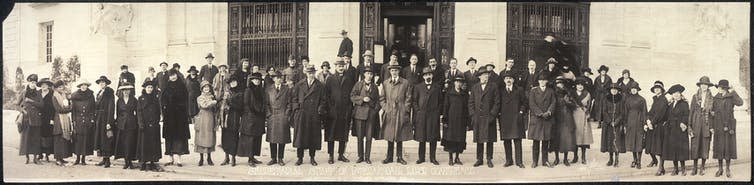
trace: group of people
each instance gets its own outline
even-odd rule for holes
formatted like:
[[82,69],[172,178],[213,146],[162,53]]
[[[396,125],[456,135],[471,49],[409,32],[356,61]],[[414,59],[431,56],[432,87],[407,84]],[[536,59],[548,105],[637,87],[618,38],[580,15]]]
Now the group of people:
[[[420,63],[417,55],[411,55],[409,65],[401,68],[395,55],[390,56],[390,62],[380,67],[373,62],[373,53],[367,49],[362,55],[364,62],[353,67],[350,54],[339,57],[333,62],[335,73],[330,73],[330,62],[323,62],[319,71],[302,56],[301,65],[292,55],[288,57],[288,67],[279,72],[271,68],[264,73],[247,59],[241,59],[239,68],[231,73],[225,65],[215,66],[211,52],[204,58],[209,62],[198,70],[192,65],[184,78],[177,63],[170,70],[165,62],[159,64],[162,70],[155,75],[149,75],[141,85],[142,93],[136,99],[133,74],[124,65],[115,91],[110,87],[111,81],[104,75],[94,82],[102,89],[95,93],[89,89],[90,83],[82,82],[76,85],[77,91],[66,93],[66,83],[30,75],[18,103],[22,108],[21,147],[20,154],[36,163],[54,153],[57,165],[65,165],[67,158],[76,155],[75,165],[86,165],[86,157],[96,152],[103,159],[96,165],[111,166],[110,157],[125,159],[124,168],[163,171],[156,163],[165,155],[171,156],[167,165],[182,166],[181,156],[189,153],[188,140],[192,137],[188,124],[193,124],[194,151],[200,155],[198,165],[214,165],[211,155],[217,144],[216,131],[221,130],[220,145],[226,156],[221,165],[236,165],[236,157],[248,157],[248,165],[253,166],[263,163],[255,158],[261,154],[262,136],[269,144],[271,160],[266,165],[284,165],[285,145],[292,143],[297,152],[295,165],[301,165],[307,150],[310,165],[317,165],[314,154],[327,142],[328,164],[351,161],[344,155],[350,135],[356,137],[358,158],[355,162],[371,164],[371,145],[373,140],[386,140],[388,153],[382,163],[408,164],[403,157],[403,142],[413,140],[419,143],[417,164],[425,163],[428,151],[429,163],[439,165],[436,155],[438,142],[448,154],[448,165],[462,165],[459,155],[466,150],[467,131],[471,130],[476,149],[475,167],[486,165],[492,169],[494,143],[502,139],[505,153],[504,167],[515,166],[524,168],[522,157],[522,139],[529,139],[533,142],[531,167],[565,165],[587,162],[586,151],[594,141],[590,121],[598,121],[602,133],[600,151],[609,154],[608,166],[619,167],[619,154],[630,151],[634,157],[630,167],[640,169],[642,152],[648,153],[653,158],[648,167],[659,165],[657,175],[664,175],[664,160],[674,161],[673,175],[686,175],[685,160],[693,160],[694,165],[690,175],[703,174],[711,145],[714,157],[720,164],[716,176],[724,174],[730,178],[730,159],[736,159],[736,124],[732,107],[742,105],[742,100],[724,79],[715,84],[703,76],[697,84],[699,89],[690,102],[682,96],[683,86],[676,84],[666,90],[662,82],[657,81],[649,88],[654,94],[648,111],[646,99],[637,93],[641,88],[626,69],[615,82],[607,75],[608,67],[600,66],[595,80],[590,79],[591,70],[571,69],[571,65],[561,65],[556,58],[548,58],[543,69],[538,69],[536,60],[529,60],[526,71],[513,69],[515,61],[508,59],[501,72],[495,73],[493,64],[477,68],[477,59],[471,58],[465,61],[469,71],[459,71],[457,59],[428,60],[426,65]],[[717,95],[711,94],[710,87],[718,87]],[[556,159],[550,163],[548,155],[552,151]],[[164,154],[160,139],[165,139]],[[336,141],[338,157],[334,156]]]

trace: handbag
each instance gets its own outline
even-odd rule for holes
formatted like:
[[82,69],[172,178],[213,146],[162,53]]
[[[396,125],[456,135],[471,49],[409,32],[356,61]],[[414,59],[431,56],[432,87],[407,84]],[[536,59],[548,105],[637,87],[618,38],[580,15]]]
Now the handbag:
[[25,130],[28,125],[29,124],[24,124],[24,118],[25,114],[23,111],[18,114],[15,121],[15,122],[17,126],[17,129],[19,133]]

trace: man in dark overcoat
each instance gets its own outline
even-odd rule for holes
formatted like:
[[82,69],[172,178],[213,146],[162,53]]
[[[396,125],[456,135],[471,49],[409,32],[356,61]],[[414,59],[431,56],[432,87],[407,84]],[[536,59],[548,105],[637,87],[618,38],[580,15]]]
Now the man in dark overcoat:
[[[134,74],[128,71],[128,67],[127,65],[123,65],[119,68],[121,69],[121,74],[119,75],[118,86],[118,87],[122,86],[123,83],[127,82],[131,84],[135,84],[135,79]],[[133,91],[132,90],[130,95],[132,96],[136,93]],[[119,94],[118,96],[120,96]]]
[[156,87],[157,87],[159,91],[163,91],[167,86],[168,76],[168,63],[166,62],[161,62],[159,65],[161,69],[161,71],[156,74]]
[[282,75],[277,71],[273,71],[268,75],[272,76],[274,83],[268,85],[265,96],[267,100],[265,100],[267,109],[266,113],[267,125],[267,131],[266,138],[270,145],[270,153],[272,160],[266,164],[270,165],[277,164],[282,166],[286,164],[283,162],[285,145],[291,142],[291,136],[290,132],[291,124],[292,108],[290,104],[291,88],[283,83]]
[[310,65],[306,67],[306,78],[300,80],[295,86],[292,93],[291,102],[294,112],[294,139],[293,146],[297,148],[297,155],[298,159],[296,165],[301,165],[303,161],[304,150],[309,150],[310,163],[316,167],[315,152],[321,149],[322,135],[321,129],[322,127],[320,118],[327,115],[328,98],[326,94],[325,87],[320,81],[316,80],[315,76],[316,68]]
[[422,77],[421,72],[422,69],[419,64],[418,65],[419,61],[417,54],[412,54],[410,58],[410,62],[409,66],[403,67],[400,76],[406,79],[410,85],[411,87],[415,84],[419,83],[422,81]]
[[477,143],[477,151],[475,167],[481,166],[483,163],[483,155],[486,149],[487,166],[491,168],[493,167],[492,159],[493,149],[493,143],[497,140],[496,123],[496,119],[499,112],[500,101],[497,84],[490,82],[490,75],[495,73],[490,70],[482,69],[479,73],[480,83],[473,86],[471,88],[468,105],[474,135],[473,142]]
[[207,64],[203,65],[200,70],[199,75],[202,81],[205,81],[212,82],[215,76],[219,71],[218,67],[212,63],[214,59],[214,57],[212,53],[208,53],[206,57],[204,58],[207,60]]
[[548,145],[551,138],[551,132],[554,121],[554,113],[556,101],[555,91],[550,87],[548,87],[548,76],[543,74],[537,74],[538,86],[529,91],[528,99],[529,117],[529,123],[527,137],[533,141],[532,168],[536,168],[538,164],[539,153],[541,152],[542,161],[542,165],[548,167],[553,167],[548,160]]
[[462,89],[466,90],[472,86],[478,83],[479,83],[479,71],[476,65],[478,62],[475,58],[471,57],[466,61],[466,65],[468,66],[468,70],[464,73],[464,79],[466,80],[465,87]]
[[329,121],[324,122],[325,128],[325,140],[328,144],[327,149],[329,155],[328,164],[334,164],[334,147],[335,141],[338,141],[338,161],[349,162],[349,160],[344,156],[347,140],[348,142],[348,132],[350,128],[352,116],[351,116],[353,104],[350,100],[350,93],[355,83],[355,78],[345,73],[345,66],[348,65],[342,60],[335,61],[336,70],[336,74],[329,78],[325,84],[325,91],[329,98],[328,105],[330,109],[329,114]]
[[515,165],[520,168],[524,168],[522,161],[522,150],[521,139],[525,137],[526,132],[524,119],[523,119],[526,108],[525,104],[527,103],[524,90],[520,87],[515,85],[515,77],[513,73],[504,73],[502,76],[505,84],[502,86],[500,94],[500,113],[498,118],[500,130],[501,139],[504,143],[506,161],[504,167],[513,166],[512,147],[511,142],[512,140],[515,147]]
[[350,96],[353,106],[353,118],[354,123],[352,129],[352,135],[357,137],[357,148],[359,158],[355,163],[365,162],[371,164],[370,156],[372,139],[374,138],[378,138],[379,132],[379,111],[381,108],[379,102],[379,90],[373,79],[374,73],[371,68],[366,67],[362,72],[363,78],[353,86]]
[[441,83],[433,83],[434,71],[428,67],[423,69],[422,75],[424,80],[420,83],[415,85],[413,89],[413,95],[412,102],[413,108],[414,140],[419,141],[419,147],[417,164],[425,163],[426,143],[429,142],[430,148],[430,162],[435,165],[439,165],[439,163],[436,159],[436,151],[437,143],[440,139],[440,127],[441,109],[443,96]]
[[353,43],[349,37],[348,39],[348,32],[344,30],[342,30],[341,33],[340,33],[343,38],[340,44],[339,49],[337,55],[338,57],[351,56],[353,52]]

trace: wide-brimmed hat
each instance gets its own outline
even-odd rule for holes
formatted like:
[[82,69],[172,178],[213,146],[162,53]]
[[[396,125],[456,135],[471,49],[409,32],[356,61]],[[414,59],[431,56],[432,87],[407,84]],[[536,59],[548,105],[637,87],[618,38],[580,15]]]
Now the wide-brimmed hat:
[[172,68],[180,68],[181,67],[180,64],[176,63],[173,63]]
[[640,86],[636,83],[633,83],[629,85],[629,90],[632,89],[637,89],[637,91],[641,91],[641,90]]
[[26,78],[27,82],[35,81],[33,82],[39,82],[38,75],[36,74],[31,74]]
[[554,58],[551,58],[547,59],[547,60],[545,64],[546,65],[547,65],[551,63],[556,64],[559,62]]
[[587,68],[582,70],[584,71],[582,72],[586,72],[590,74],[588,75],[592,75],[593,74],[591,68]]
[[621,91],[621,89],[619,85],[617,84],[619,83],[612,83],[609,88],[610,89],[618,89],[616,90]]
[[212,53],[208,53],[205,57],[205,59],[208,58],[215,58]]
[[488,64],[484,66],[486,67],[484,68],[491,66],[494,70],[496,66],[493,64]]
[[729,83],[729,81],[725,79],[721,79],[716,86],[716,87],[728,89],[730,88]]
[[400,70],[401,68],[401,66],[399,65],[390,65],[386,68],[389,70],[396,69]]
[[662,92],[665,92],[664,85],[664,83],[663,82],[658,80],[659,81],[655,81],[653,87],[652,85],[651,91],[654,91],[654,89],[659,88],[660,88]]
[[226,68],[227,70],[228,66],[224,64],[223,65],[219,65],[218,68]]
[[479,63],[478,62],[475,58],[471,57],[468,59],[467,58],[466,64],[467,66],[469,62],[474,61],[475,63]]
[[715,84],[712,84],[709,78],[710,77],[705,76],[702,76],[696,84],[698,86],[702,84],[705,84],[709,86],[713,86]]
[[500,76],[501,79],[505,79],[505,77],[510,77],[514,79],[516,79],[515,76],[515,74],[514,73],[510,71],[505,71],[507,72],[502,73]]
[[362,56],[362,57],[367,56],[373,56],[373,52],[370,50],[366,50]]
[[548,76],[549,75],[547,75],[544,73],[538,73],[536,76],[537,81],[541,80],[545,80],[549,81],[550,80]]
[[202,89],[206,86],[209,86],[211,90],[212,88],[211,84],[210,82],[206,80],[202,80],[200,83],[200,89]]
[[589,85],[589,79],[588,79],[585,77],[576,77],[575,84],[573,85],[577,85],[579,84],[585,86]]
[[335,65],[346,65],[346,62],[344,60],[340,59],[339,59],[335,61],[334,64]]
[[260,73],[252,73],[250,79],[253,79],[251,80],[255,79],[262,80],[262,74]]
[[370,67],[364,67],[362,71],[362,73],[364,73],[369,72],[374,73],[373,69]]
[[189,70],[186,72],[191,73],[193,71],[198,73],[199,72],[196,68],[195,66],[190,66]]
[[66,85],[65,84],[65,82],[61,80],[57,80],[56,82],[55,80],[53,87],[56,88],[62,86]]
[[340,34],[343,35],[349,33],[345,30],[341,30]]
[[80,86],[85,85],[88,87],[91,86],[91,82],[90,84],[87,80],[83,79],[75,86],[78,88],[80,88]]
[[48,78],[43,78],[39,80],[36,85],[39,87],[43,84],[47,84],[49,87],[53,87],[54,85],[54,83]]
[[163,61],[163,62],[160,63],[159,66],[162,66],[163,64],[167,66],[169,66],[168,63]]
[[450,80],[454,82],[457,81],[464,82],[466,81],[464,77],[460,76],[457,76],[452,79]]
[[427,67],[426,67],[422,69],[422,73],[421,74],[422,76],[426,74],[432,74],[434,72],[431,68]]
[[667,94],[672,94],[676,92],[678,92],[683,93],[681,92],[685,91],[685,87],[683,87],[683,86],[679,84],[676,84],[672,86],[668,89]]
[[122,84],[120,87],[119,86],[117,90],[133,89],[134,89],[134,86],[129,82],[125,82],[123,83]]
[[153,87],[155,86],[155,82],[152,80],[146,79],[142,84],[142,86],[140,87],[146,88],[148,86],[153,86]]
[[306,65],[304,72],[316,72],[316,67],[315,69],[314,65],[308,65],[307,67]]
[[598,73],[602,71],[608,72],[609,71],[609,67],[605,66],[606,65],[601,65],[598,69],[597,73],[598,71]]
[[486,69],[486,68],[483,68],[479,69],[477,76],[481,76],[483,74],[488,74],[493,72],[489,70]]

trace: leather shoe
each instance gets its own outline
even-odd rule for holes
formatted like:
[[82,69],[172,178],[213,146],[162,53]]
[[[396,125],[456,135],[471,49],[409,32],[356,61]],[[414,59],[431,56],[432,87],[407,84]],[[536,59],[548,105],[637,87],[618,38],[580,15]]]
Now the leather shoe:
[[513,163],[511,162],[507,162],[502,166],[505,167],[509,167],[513,165]]
[[368,159],[366,159],[363,161],[367,164],[372,164],[371,160],[367,158]]
[[399,158],[398,157],[397,162],[403,165],[406,165],[407,163],[403,158]]
[[521,163],[515,165],[518,166],[520,168],[525,168],[525,166]]
[[474,164],[473,166],[476,167],[480,166],[484,163],[483,162],[482,160],[477,160]]
[[384,164],[392,163],[393,161],[393,159],[389,158],[384,160],[381,162]]
[[494,166],[491,160],[489,160],[487,161],[487,165],[489,168],[493,168]]
[[269,166],[273,165],[277,163],[278,163],[276,159],[274,159],[270,161],[266,164]]
[[334,164],[334,160],[333,156],[330,156],[328,160],[328,164]]
[[300,158],[298,159],[297,160],[295,163],[296,166],[300,166],[302,163],[302,159]]
[[336,160],[341,161],[347,163],[351,161],[344,156],[343,155],[339,155],[338,159]]
[[319,164],[313,159],[312,160],[311,158],[310,163],[312,166],[316,166]]
[[424,159],[420,159],[416,161],[416,164],[420,164],[425,162],[425,160]]
[[722,170],[718,170],[715,174],[715,177],[719,177],[723,175],[723,171]]
[[437,160],[431,159],[430,162],[435,165],[439,165],[439,162]]
[[360,163],[364,161],[365,160],[361,157],[359,157],[356,162],[356,163]]

